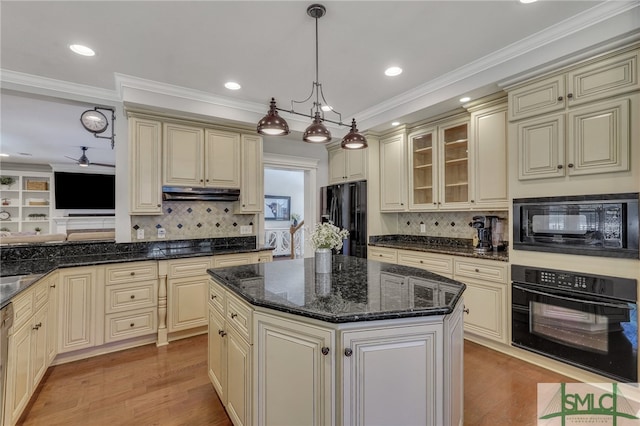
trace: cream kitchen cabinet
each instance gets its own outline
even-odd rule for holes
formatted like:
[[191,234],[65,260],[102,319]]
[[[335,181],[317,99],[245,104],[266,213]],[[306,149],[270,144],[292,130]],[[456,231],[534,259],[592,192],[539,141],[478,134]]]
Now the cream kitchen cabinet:
[[273,259],[271,251],[259,251],[261,252],[231,254],[214,256],[212,267],[216,268],[219,267],[226,267],[244,265],[259,263],[269,262]]
[[403,131],[380,140],[380,212],[406,211],[408,207],[407,196],[407,178],[405,173],[407,164],[405,135]]
[[453,277],[453,256],[434,253],[406,250],[397,250],[397,264],[425,269],[429,271],[449,278]]
[[246,304],[227,292],[215,282],[209,281],[209,302],[208,306],[209,324],[208,368],[210,379],[234,425],[248,425],[253,424],[251,415],[252,411],[252,355],[252,309]]
[[[462,378],[463,374],[462,329],[462,303],[459,302],[454,312],[443,321],[424,324],[413,324],[409,321],[403,325],[374,326],[342,331],[339,337],[341,343],[339,361],[342,380],[340,424],[347,425],[369,424],[373,418],[377,424],[419,424],[424,425],[461,424],[463,397]],[[461,341],[446,351],[445,340],[449,342]],[[436,390],[445,388],[445,395]]]
[[58,336],[58,290],[59,286],[58,281],[58,273],[54,272],[46,278],[46,286],[48,290],[48,322],[49,326],[47,332],[47,362],[50,366],[57,354]]
[[390,263],[395,264],[398,262],[398,257],[397,250],[388,248],[378,247],[368,247],[368,259],[375,260],[382,262]]
[[58,350],[59,354],[101,345],[103,341],[102,324],[104,320],[104,308],[102,298],[97,295],[104,291],[104,271],[98,267],[88,266],[86,267],[66,268],[59,271],[59,295],[58,308],[59,312],[58,341]]
[[130,202],[129,207],[131,215],[149,215],[162,214],[161,169],[162,159],[162,122],[133,115],[129,115],[129,185]]
[[508,264],[504,262],[478,259],[454,258],[454,279],[463,282],[468,286],[465,292],[465,304],[469,314],[464,316],[464,325],[466,333],[490,339],[504,344],[508,344],[508,305],[507,301],[508,291]]
[[564,70],[564,72],[528,82],[509,90],[509,120],[513,121],[562,110],[572,106],[608,98],[640,89],[640,81],[638,69],[639,50],[635,49],[585,61]]
[[335,359],[333,343],[334,339],[334,331],[324,327],[303,323],[264,313],[255,313],[255,359],[256,369],[255,382],[256,390],[254,424],[261,425],[276,425],[283,424],[319,426],[333,424]]
[[206,129],[192,125],[173,123],[163,123],[163,185],[232,188],[240,188],[240,134],[232,132],[210,129]]
[[470,174],[470,201],[472,209],[485,210],[508,210],[509,206],[507,154],[508,145],[507,140],[507,104],[502,98],[493,102],[482,104],[470,109],[470,131],[469,156],[471,161]]
[[347,182],[363,180],[367,179],[367,149],[351,150],[342,149],[340,145],[336,145],[328,149],[329,167],[329,184],[337,184]]
[[50,364],[49,355],[49,347],[50,335],[54,326],[49,315],[50,280],[48,278],[41,281],[12,300],[14,307],[14,322],[9,338],[9,347],[7,365],[7,375],[5,411],[5,425],[12,425],[16,423]]
[[438,195],[438,160],[439,156],[437,140],[437,130],[434,126],[425,129],[421,129],[409,135],[408,153],[409,187],[409,210],[428,210],[437,209],[439,196]]
[[470,183],[470,177],[469,170],[470,166],[469,149],[469,120],[467,116],[447,122],[438,125],[439,148],[439,194],[438,207],[448,209],[468,209],[470,205],[469,191]]
[[264,181],[263,158],[263,141],[261,137],[252,135],[241,135],[241,169],[240,198],[237,204],[236,212],[242,214],[262,213],[264,208]]
[[202,258],[179,259],[167,261],[167,295],[168,299],[167,322],[168,332],[181,331],[208,325],[207,302],[209,277],[205,271],[211,266],[211,257],[200,257]]

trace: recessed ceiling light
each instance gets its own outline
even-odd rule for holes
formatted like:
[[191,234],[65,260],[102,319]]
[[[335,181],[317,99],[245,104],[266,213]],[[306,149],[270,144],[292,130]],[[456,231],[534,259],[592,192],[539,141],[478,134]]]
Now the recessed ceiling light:
[[0,157],[9,157],[9,154],[4,153],[0,153]]
[[522,3],[524,4],[533,3],[537,1],[538,0],[519,0],[521,4]]
[[385,70],[385,75],[390,76],[396,76],[401,74],[403,70],[402,69],[402,68],[395,66],[394,66]]
[[458,100],[462,103],[468,102],[472,99],[469,97],[463,97]]
[[400,122],[396,121],[395,121],[391,123],[392,126],[396,126],[400,125]]
[[328,112],[333,110],[333,108],[331,106],[327,105],[323,105],[321,108],[323,111]]
[[90,48],[86,46],[78,44],[73,44],[68,47],[75,53],[84,56],[94,56],[95,52]]
[[226,82],[224,86],[228,89],[231,90],[239,90],[241,87],[241,85],[235,82],[231,81],[230,82]]

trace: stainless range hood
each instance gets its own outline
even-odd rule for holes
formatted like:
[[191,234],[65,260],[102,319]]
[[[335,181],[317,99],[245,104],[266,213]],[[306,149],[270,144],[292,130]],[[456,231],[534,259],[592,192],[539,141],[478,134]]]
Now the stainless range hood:
[[163,200],[174,201],[191,201],[195,200],[204,201],[236,201],[239,199],[240,189],[216,188],[186,187],[166,186],[162,186]]

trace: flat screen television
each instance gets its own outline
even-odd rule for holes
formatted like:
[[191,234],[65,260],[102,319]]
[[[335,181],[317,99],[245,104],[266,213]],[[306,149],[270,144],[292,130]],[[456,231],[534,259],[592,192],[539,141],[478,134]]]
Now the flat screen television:
[[80,210],[98,210],[115,209],[115,175],[101,174],[93,174],[62,172],[54,172],[54,178],[55,208],[69,210],[73,209]]

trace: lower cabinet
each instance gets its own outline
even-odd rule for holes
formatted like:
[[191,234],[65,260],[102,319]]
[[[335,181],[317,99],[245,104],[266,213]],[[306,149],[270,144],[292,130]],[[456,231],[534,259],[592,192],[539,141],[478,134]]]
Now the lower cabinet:
[[207,307],[206,302],[207,298],[208,280],[207,276],[198,276],[198,277],[174,279],[169,281],[170,290],[169,294],[170,302],[168,310],[168,331],[172,332],[194,328],[207,325]]
[[49,347],[50,337],[55,324],[51,324],[49,313],[49,279],[45,279],[13,300],[16,309],[14,315],[14,324],[9,339],[9,351],[7,363],[7,379],[5,410],[5,425],[12,425],[16,423],[50,364],[49,355]]
[[315,425],[319,426],[333,424],[332,417],[335,364],[333,352],[334,331],[330,329],[306,324],[262,313],[256,313],[254,317],[256,333],[255,400],[255,425]]

